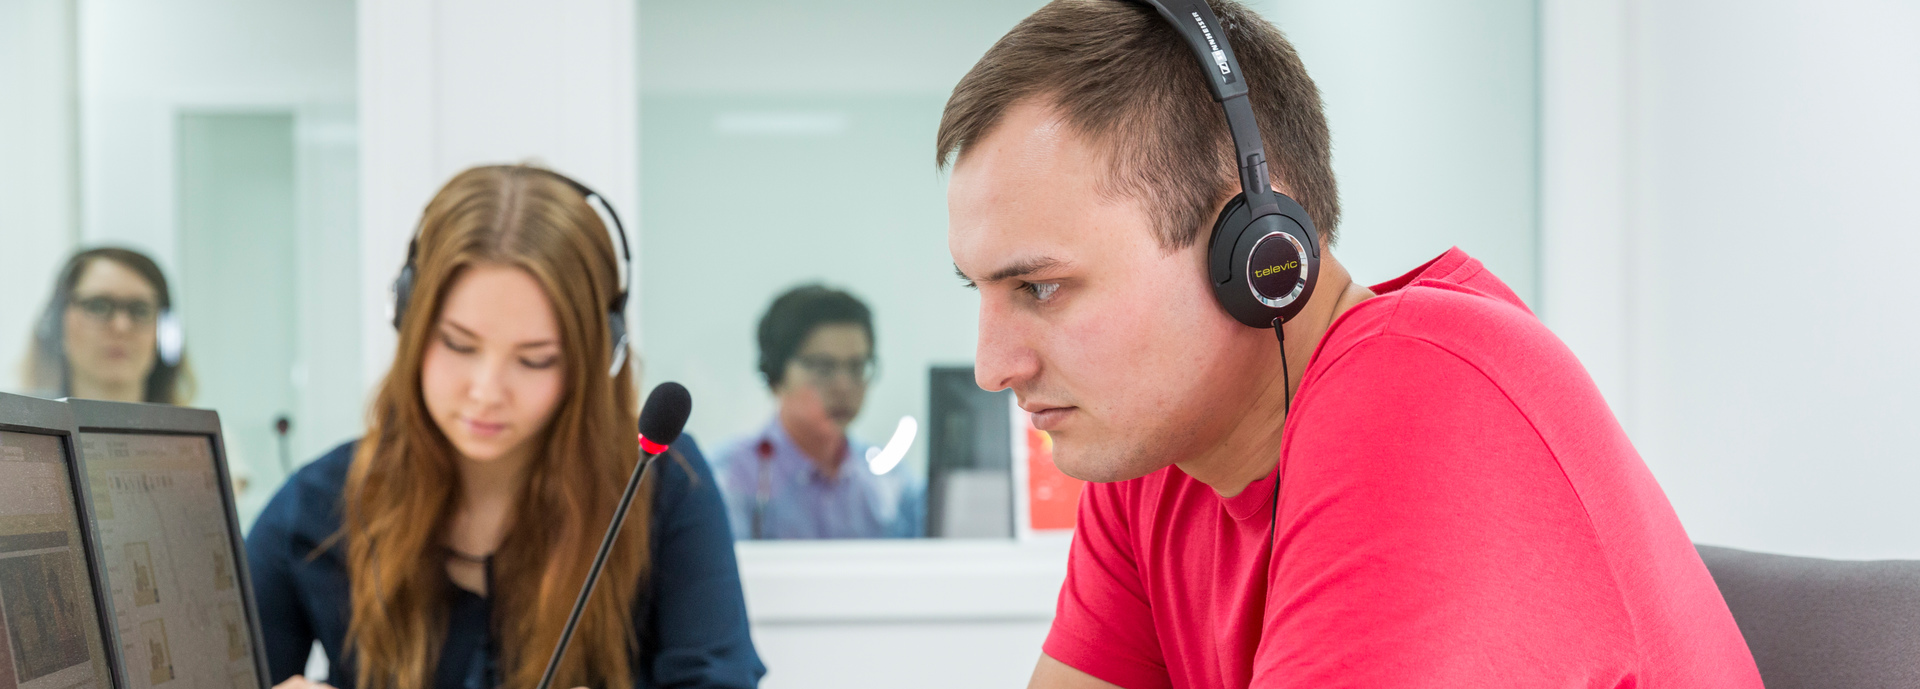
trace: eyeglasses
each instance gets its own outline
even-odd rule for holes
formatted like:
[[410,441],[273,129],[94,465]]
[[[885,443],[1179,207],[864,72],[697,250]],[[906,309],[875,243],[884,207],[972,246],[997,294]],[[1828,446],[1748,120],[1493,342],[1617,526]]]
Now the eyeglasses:
[[801,367],[812,379],[824,381],[843,374],[854,382],[864,384],[872,381],[877,373],[877,361],[870,357],[866,358],[842,360],[823,356],[797,356],[792,361]]
[[152,324],[156,320],[158,308],[153,302],[141,299],[119,300],[109,297],[100,296],[76,300],[71,303],[89,317],[101,323],[111,323],[116,313],[125,313],[133,324],[142,326]]

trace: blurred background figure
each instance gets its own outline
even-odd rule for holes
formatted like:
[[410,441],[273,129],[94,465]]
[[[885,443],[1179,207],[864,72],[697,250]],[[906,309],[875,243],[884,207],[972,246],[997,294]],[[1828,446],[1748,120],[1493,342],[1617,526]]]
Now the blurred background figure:
[[759,369],[777,400],[777,410],[761,429],[735,441],[720,453],[721,478],[735,536],[739,539],[906,538],[918,535],[918,516],[901,506],[914,501],[904,498],[903,482],[868,464],[879,450],[847,434],[847,428],[859,414],[877,369],[871,311],[865,303],[848,293],[816,284],[791,289],[776,298],[758,323]]
[[125,248],[101,247],[74,254],[58,275],[52,295],[36,325],[21,375],[31,393],[49,398],[70,397],[116,401],[182,405],[190,403],[195,385],[186,360],[182,332],[171,311],[172,298],[165,275],[149,256]]
[[[76,252],[58,273],[51,295],[33,331],[21,372],[28,394],[50,398],[68,397],[123,402],[192,405],[198,386],[185,354],[183,329],[173,310],[173,295],[164,273],[153,259],[139,251],[118,247],[100,247]],[[244,495],[252,484],[253,469],[242,457],[245,452],[229,445],[226,456],[236,495]]]

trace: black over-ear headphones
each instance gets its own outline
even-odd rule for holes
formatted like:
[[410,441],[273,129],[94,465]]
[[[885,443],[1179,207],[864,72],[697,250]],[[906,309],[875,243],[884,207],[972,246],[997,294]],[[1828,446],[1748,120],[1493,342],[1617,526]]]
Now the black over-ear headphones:
[[[608,201],[601,195],[578,181],[557,172],[540,168],[527,168],[550,175],[568,185],[580,194],[590,207],[602,215],[608,227],[618,238],[626,273],[623,286],[608,306],[608,320],[612,352],[612,358],[608,376],[616,375],[624,364],[628,353],[629,338],[625,314],[626,305],[631,291],[634,271],[633,261],[624,226]],[[415,263],[418,251],[418,227],[414,238],[410,241],[407,260],[393,284],[392,324],[397,331],[402,323],[413,291],[416,274]]]
[[1316,230],[1305,209],[1292,199],[1271,189],[1262,140],[1243,74],[1221,24],[1205,0],[1145,0],[1186,39],[1207,74],[1212,96],[1223,106],[1234,146],[1242,193],[1231,198],[1215,222],[1208,244],[1208,276],[1218,301],[1227,312],[1246,325],[1261,328],[1276,327],[1297,315],[1307,304],[1317,282],[1319,253]]

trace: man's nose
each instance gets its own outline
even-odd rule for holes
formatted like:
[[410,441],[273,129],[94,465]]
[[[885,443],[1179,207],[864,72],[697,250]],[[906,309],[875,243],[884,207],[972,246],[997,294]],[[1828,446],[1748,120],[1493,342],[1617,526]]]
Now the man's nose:
[[983,390],[996,391],[1016,386],[1032,378],[1038,371],[1038,357],[1029,344],[1025,333],[1015,317],[1004,308],[989,303],[989,299],[983,295],[981,307],[975,365],[976,383]]

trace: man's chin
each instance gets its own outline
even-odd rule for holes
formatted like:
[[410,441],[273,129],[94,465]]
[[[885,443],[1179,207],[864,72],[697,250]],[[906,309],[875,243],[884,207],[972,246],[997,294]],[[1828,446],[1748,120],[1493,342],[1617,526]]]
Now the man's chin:
[[1134,453],[1119,449],[1074,447],[1070,444],[1060,443],[1057,439],[1053,449],[1053,462],[1066,475],[1086,481],[1102,483],[1124,481],[1142,477],[1164,468],[1171,463],[1158,463],[1139,457]]

